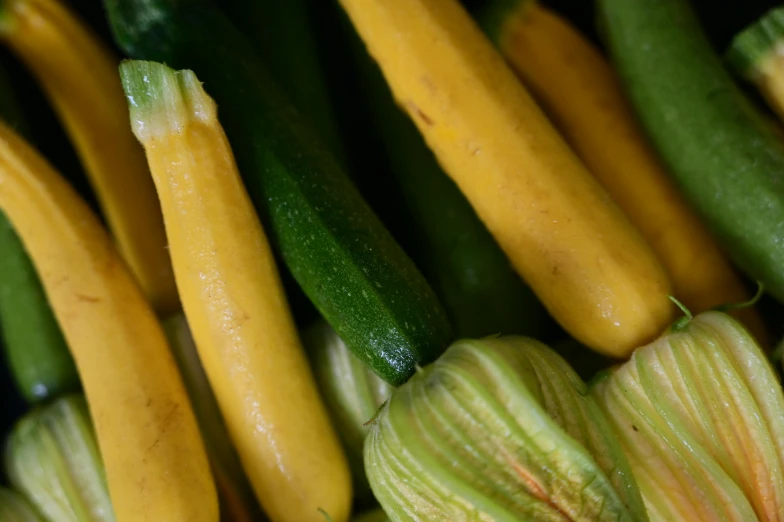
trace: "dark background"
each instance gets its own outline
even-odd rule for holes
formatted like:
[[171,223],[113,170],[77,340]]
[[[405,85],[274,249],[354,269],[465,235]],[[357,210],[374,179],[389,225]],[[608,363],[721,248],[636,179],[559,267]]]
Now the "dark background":
[[[383,161],[379,161],[380,148],[371,133],[361,131],[371,126],[363,118],[363,112],[356,107],[356,87],[340,41],[337,20],[339,15],[332,0],[308,0],[312,7],[313,28],[320,42],[323,63],[327,70],[334,101],[351,158],[350,170],[357,172],[376,172],[383,167]],[[33,139],[38,147],[94,206],[94,202],[72,148],[34,81],[12,56],[4,49],[0,49],[0,62],[7,70],[33,132]],[[717,51],[723,52],[734,35],[778,3],[771,0],[691,0]],[[597,41],[593,25],[592,4],[591,0],[551,0],[544,3],[567,17],[585,34]],[[371,178],[357,178],[357,184],[405,248],[405,241],[395,223],[385,218],[388,213],[383,203],[395,189],[383,183],[383,174]],[[10,378],[0,359],[0,435],[6,432],[11,422],[23,412],[25,406],[13,388]],[[111,42],[100,0],[72,0],[71,5],[93,26],[106,42]],[[482,5],[480,0],[465,0],[464,4],[472,10]],[[263,31],[263,22],[258,27]]]

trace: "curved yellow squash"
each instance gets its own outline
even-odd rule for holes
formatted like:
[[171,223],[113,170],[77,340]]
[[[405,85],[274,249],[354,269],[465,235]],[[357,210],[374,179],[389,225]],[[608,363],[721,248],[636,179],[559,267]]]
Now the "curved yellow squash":
[[340,0],[379,65],[399,103],[406,109],[449,175],[454,179],[524,279],[528,282],[555,318],[579,341],[608,355],[623,357],[660,333],[673,319],[673,308],[667,296],[672,291],[663,268],[645,241],[556,132],[500,56],[456,0]]
[[158,321],[98,220],[68,184],[28,145],[9,128],[0,123],[0,206],[10,219],[32,259],[77,365],[89,405],[106,470],[111,498],[118,521],[218,522],[217,498],[207,459],[189,401]]
[[58,0],[3,0],[0,4],[0,38],[34,73],[62,121],[78,153],[119,250],[156,311],[164,316],[180,309],[160,210],[143,151],[128,128],[127,110],[117,70],[119,60],[111,55],[96,35]]
[[262,506],[272,520],[287,522],[323,522],[322,509],[336,522],[348,520],[352,498],[348,464],[324,409],[293,322],[269,245],[239,175],[230,146],[217,118],[215,105],[191,71],[176,72],[154,62],[125,62],[121,67],[134,132],[144,146],[162,206],[178,287],[199,355],[244,468]]
[[[509,10],[503,22],[491,31],[501,52],[564,136],[659,256],[672,281],[674,295],[695,314],[723,304],[746,302],[751,296],[743,282],[703,225],[678,192],[636,121],[614,72],[598,50],[564,20],[533,0],[520,0],[515,8]],[[752,308],[735,311],[758,336],[765,337],[763,324]]]

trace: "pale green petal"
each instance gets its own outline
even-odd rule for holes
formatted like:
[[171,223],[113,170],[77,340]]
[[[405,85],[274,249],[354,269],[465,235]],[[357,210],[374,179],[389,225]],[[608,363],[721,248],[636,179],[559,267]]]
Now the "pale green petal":
[[8,489],[0,487],[0,521],[5,522],[42,522],[41,520],[27,500],[17,493]]
[[366,469],[374,492],[391,520],[518,521],[647,521],[639,491],[617,440],[584,384],[559,356],[542,344],[521,336],[457,342],[436,362],[422,370],[394,394],[377,419],[365,443]]
[[722,313],[708,311],[668,332],[652,343],[637,350],[630,361],[599,379],[593,390],[598,402],[608,414],[628,456],[652,520],[680,520],[775,521],[784,519],[784,438],[784,394],[770,364],[754,341],[737,321]]
[[326,403],[330,416],[343,443],[351,467],[355,496],[365,500],[371,496],[364,468],[364,462],[362,453],[364,440],[369,430],[367,423],[391,394],[393,387],[375,374],[351,352],[333,329],[321,319],[304,333],[303,341],[309,357],[320,392]]
[[111,522],[115,520],[109,496],[104,469],[84,398],[80,394],[59,398],[52,404],[38,408],[21,419],[14,428],[9,438],[6,454],[6,465],[12,484],[27,497],[35,508],[48,520],[55,522]]

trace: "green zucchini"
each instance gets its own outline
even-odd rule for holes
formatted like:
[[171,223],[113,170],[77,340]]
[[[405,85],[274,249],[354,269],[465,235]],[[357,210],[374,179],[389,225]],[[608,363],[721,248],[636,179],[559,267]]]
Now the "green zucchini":
[[338,160],[345,164],[345,154],[324,71],[319,59],[318,45],[312,29],[306,0],[223,0],[219,3],[231,20],[246,36],[279,86],[285,90],[294,104],[310,124],[312,128]]
[[408,252],[430,283],[444,306],[458,337],[481,337],[494,334],[524,334],[538,337],[547,321],[546,313],[536,297],[517,274],[508,259],[453,181],[442,171],[437,161],[412,122],[396,104],[379,68],[373,61],[348,20],[344,18],[361,88],[368,101],[367,106],[383,145],[390,173],[402,196],[400,204],[407,218],[411,243]]
[[784,146],[762,115],[742,93],[711,46],[688,0],[598,0],[600,28],[631,100],[644,127],[684,193],[737,264],[752,277],[764,283],[766,289],[780,301],[784,301]]
[[317,139],[260,64],[248,42],[217,8],[208,2],[196,0],[104,0],[117,43],[132,57],[165,62],[172,67],[195,70],[220,108],[219,117],[227,133],[242,176],[269,235],[297,282],[353,353],[391,384],[397,385],[407,380],[418,366],[437,359],[453,336],[446,315],[429,285],[361,197],[335,159]]
[[[0,211],[0,328],[5,348],[5,355],[18,390],[26,400],[33,403],[79,389],[79,379],[76,368],[33,265],[12,226],[4,214]],[[25,125],[17,106],[4,71],[0,70],[0,118],[22,133],[27,134]]]
[[[287,94],[300,113],[320,139],[343,165],[347,165],[345,150],[331,101],[327,82],[312,29],[306,0],[219,0],[218,3],[230,19],[244,34],[274,80]],[[304,328],[318,320],[318,313],[299,287],[289,271],[284,269],[281,273],[282,281],[297,325]],[[278,254],[277,262],[283,264]]]

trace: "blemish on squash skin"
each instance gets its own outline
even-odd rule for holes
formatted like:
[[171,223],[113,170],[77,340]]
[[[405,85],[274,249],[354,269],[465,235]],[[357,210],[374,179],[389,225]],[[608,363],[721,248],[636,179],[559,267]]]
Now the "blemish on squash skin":
[[148,453],[152,451],[156,447],[175,419],[175,416],[178,412],[179,408],[179,404],[175,403],[172,407],[169,412],[163,420],[161,424],[160,432],[158,436],[151,446],[150,445],[146,451]]
[[435,122],[428,116],[418,108],[417,109],[417,114],[427,125],[432,126]]
[[428,74],[424,74],[420,76],[420,82],[427,88],[432,92],[436,92],[436,87],[434,82],[430,75]]
[[410,101],[407,104],[411,113],[415,115],[427,125],[430,126],[434,125],[435,122],[426,114],[415,104]]

